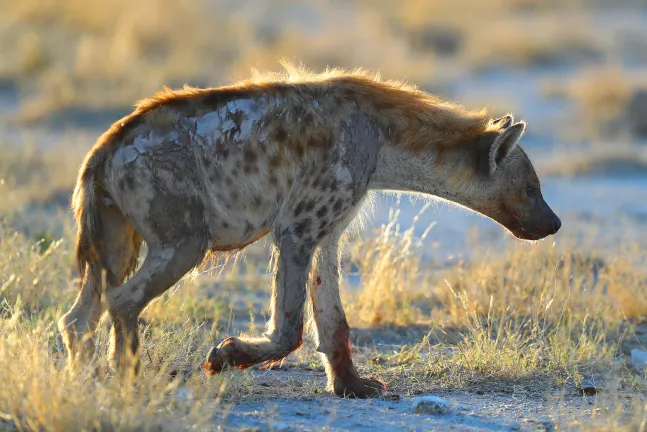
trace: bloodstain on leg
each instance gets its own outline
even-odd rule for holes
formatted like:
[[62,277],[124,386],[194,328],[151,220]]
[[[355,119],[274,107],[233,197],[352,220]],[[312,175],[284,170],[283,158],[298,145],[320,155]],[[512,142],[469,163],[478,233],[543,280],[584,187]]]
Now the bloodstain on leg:
[[342,321],[339,325],[335,332],[334,337],[336,343],[331,356],[331,366],[334,376],[343,380],[356,377],[358,376],[353,365],[351,355],[351,349],[350,332],[349,327],[346,321]]

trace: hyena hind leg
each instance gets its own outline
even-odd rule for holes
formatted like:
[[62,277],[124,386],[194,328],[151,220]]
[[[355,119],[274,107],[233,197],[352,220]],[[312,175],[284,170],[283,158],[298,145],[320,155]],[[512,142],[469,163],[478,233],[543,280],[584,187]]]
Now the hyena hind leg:
[[322,355],[328,378],[329,386],[337,396],[359,398],[378,397],[386,391],[386,386],[378,380],[360,377],[352,361],[351,352],[350,331],[342,304],[339,291],[340,269],[340,261],[339,234],[332,233],[322,240],[313,260],[313,268],[309,285],[312,303],[312,313],[316,326],[318,350]]
[[99,247],[99,254],[100,262],[94,262],[87,266],[86,278],[82,281],[80,290],[72,307],[58,322],[58,326],[68,353],[68,366],[72,372],[79,372],[86,366],[96,351],[93,336],[104,310],[101,300],[102,296],[102,281],[104,271],[108,287],[121,285],[126,277],[133,271],[137,263],[141,241],[133,226],[123,215],[119,210],[111,206],[102,206],[99,213],[101,224],[100,238],[96,242]]
[[188,272],[201,262],[205,253],[205,241],[201,238],[185,238],[173,245],[168,244],[164,245],[149,243],[149,249],[146,257],[140,269],[123,285],[108,289],[106,293],[108,307],[113,323],[109,354],[111,367],[122,376],[126,376],[132,372],[137,373],[140,367],[139,360],[139,315],[151,301],[176,283]]

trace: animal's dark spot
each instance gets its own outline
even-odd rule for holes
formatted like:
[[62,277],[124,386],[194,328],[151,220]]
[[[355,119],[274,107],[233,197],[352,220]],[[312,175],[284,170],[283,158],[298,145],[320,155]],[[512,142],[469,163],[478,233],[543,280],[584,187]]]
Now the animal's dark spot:
[[294,230],[295,234],[300,237],[304,235],[305,231],[309,228],[311,222],[309,218],[305,218],[299,222],[295,225]]
[[119,183],[119,188],[123,191],[127,190],[127,187],[126,180],[123,178],[119,180],[118,185]]
[[236,201],[237,201],[239,197],[239,193],[236,190],[232,190],[230,194],[230,196],[231,200]]
[[316,176],[318,177],[314,177],[312,184],[313,189],[314,188],[317,188],[319,185],[320,181],[320,177]]
[[244,152],[244,159],[246,163],[251,164],[256,162],[258,158],[257,153],[250,149],[246,149]]
[[270,174],[269,179],[269,183],[273,186],[277,186],[278,184],[278,179],[275,174]]
[[202,157],[202,161],[205,168],[209,168],[211,164],[211,160],[207,155],[203,154]]
[[341,210],[343,205],[343,201],[340,197],[340,199],[336,199],[338,200],[334,203],[333,209],[335,213],[339,213]]
[[225,229],[229,227],[229,223],[225,221],[222,221],[222,224],[221,224],[224,229],[225,227]]
[[234,177],[238,176],[238,169],[236,168],[234,168],[231,173]]
[[255,209],[261,208],[260,207],[262,206],[263,202],[263,201],[260,195],[256,195],[253,197],[252,204]]
[[229,154],[229,149],[224,149],[222,152],[222,156],[224,159],[228,158]]
[[314,200],[310,200],[306,205],[305,208],[306,212],[310,212],[314,209],[315,205],[316,204]]
[[283,126],[279,125],[276,129],[274,133],[274,139],[275,139],[280,142],[284,142],[287,138],[287,133]]
[[328,210],[328,208],[324,205],[318,209],[316,213],[317,217],[322,218],[327,214]]
[[337,191],[338,185],[337,181],[334,179],[332,180],[331,181],[329,187],[330,191],[333,192]]
[[294,211],[294,216],[297,217],[302,213],[304,208],[304,204],[303,202],[299,202],[295,208]]
[[318,275],[317,274],[316,280],[316,284],[317,286],[321,285],[322,281],[321,282],[321,277]]
[[284,313],[284,317],[287,319],[289,319],[291,315],[292,314],[288,311]]
[[303,144],[301,141],[297,141],[295,144],[294,148],[297,158],[301,158],[303,157],[305,153],[305,149]]
[[251,235],[253,233],[254,229],[254,225],[252,224],[248,221],[246,221],[245,224],[244,235],[247,236]]
[[226,177],[225,181],[226,185],[231,187],[233,184],[233,179],[230,177]]

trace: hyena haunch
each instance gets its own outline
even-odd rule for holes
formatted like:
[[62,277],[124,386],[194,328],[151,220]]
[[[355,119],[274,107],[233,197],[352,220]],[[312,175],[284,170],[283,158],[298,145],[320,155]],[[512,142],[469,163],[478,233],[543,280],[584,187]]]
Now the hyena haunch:
[[[269,77],[213,89],[166,90],[137,104],[135,111],[113,125],[87,155],[79,174],[72,202],[78,228],[76,252],[82,283],[75,305],[59,322],[69,354],[70,367],[75,368],[95,350],[90,336],[101,316],[102,274],[106,273],[106,302],[113,321],[111,360],[114,368],[130,370],[128,359],[138,358],[138,316],[147,305],[203,260],[207,252],[237,250],[270,233],[278,252],[267,335],[258,339],[229,338],[211,350],[204,366],[208,374],[219,373],[226,365],[242,368],[283,358],[301,344],[306,293],[309,289],[319,351],[323,355],[330,386],[337,396],[371,397],[381,394],[386,388],[377,380],[360,378],[352,362],[348,326],[339,295],[339,245],[341,234],[356,214],[368,190],[379,189],[432,194],[491,217],[518,238],[536,240],[555,233],[562,224],[542,198],[539,181],[528,158],[517,144],[526,124],[513,122],[511,115],[491,121],[484,112],[469,112],[415,89],[362,74],[334,71],[319,75],[303,74],[281,78]],[[149,251],[140,269],[136,270],[141,241],[146,241]]]

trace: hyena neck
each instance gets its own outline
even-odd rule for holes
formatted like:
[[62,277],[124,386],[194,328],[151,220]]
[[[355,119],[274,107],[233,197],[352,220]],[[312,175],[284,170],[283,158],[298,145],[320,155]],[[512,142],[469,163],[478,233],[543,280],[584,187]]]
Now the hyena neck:
[[409,150],[403,147],[389,144],[381,147],[376,169],[368,187],[372,189],[419,193],[432,195],[464,205],[470,205],[463,197],[465,191],[469,189],[472,170],[470,170],[472,155],[469,149],[462,148],[442,149],[431,147],[422,152]]

